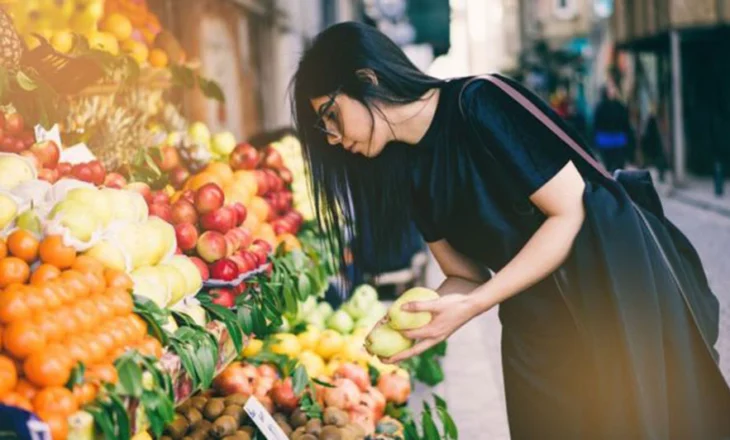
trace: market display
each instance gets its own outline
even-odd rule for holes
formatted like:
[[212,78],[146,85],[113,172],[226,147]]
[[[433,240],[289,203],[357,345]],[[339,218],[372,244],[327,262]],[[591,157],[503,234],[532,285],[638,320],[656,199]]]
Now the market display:
[[[211,99],[223,99],[218,85],[198,75],[174,35],[164,28],[143,0],[0,1],[0,73],[9,81],[0,90],[0,411],[16,409],[55,439],[271,439],[267,419],[287,438],[305,440],[439,438],[428,405],[418,420],[407,407],[416,380],[432,386],[444,379],[439,360],[445,353],[445,343],[399,366],[382,363],[378,356],[390,356],[412,345],[399,331],[427,324],[430,314],[402,312],[399,305],[409,301],[433,299],[435,291],[411,289],[389,308],[371,285],[357,285],[338,307],[326,293],[339,272],[332,250],[316,225],[299,143],[292,135],[258,148],[226,131],[213,133],[203,122],[185,120],[165,92],[190,81]],[[436,397],[436,415],[442,421],[447,438],[457,438],[445,402]],[[63,76],[68,64],[84,74]]]

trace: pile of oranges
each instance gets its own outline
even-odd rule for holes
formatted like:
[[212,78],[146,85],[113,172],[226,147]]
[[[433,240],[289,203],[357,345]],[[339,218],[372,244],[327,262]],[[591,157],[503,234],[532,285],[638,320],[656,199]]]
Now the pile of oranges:
[[[163,351],[158,341],[147,335],[147,322],[133,313],[132,282],[127,273],[106,269],[94,258],[77,254],[74,249],[65,245],[60,236],[48,236],[39,241],[31,232],[16,230],[0,243],[0,402],[32,411],[49,424],[55,440],[66,438],[68,417],[82,406],[95,399],[99,384],[103,382],[116,383],[118,374],[112,362],[128,349],[135,348],[142,353],[160,357]],[[84,381],[70,389],[66,387],[74,367],[82,362],[85,367]]]

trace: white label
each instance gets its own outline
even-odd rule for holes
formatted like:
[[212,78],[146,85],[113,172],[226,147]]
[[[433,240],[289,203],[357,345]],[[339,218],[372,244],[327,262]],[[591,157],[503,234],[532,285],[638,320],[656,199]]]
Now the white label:
[[62,145],[59,126],[58,124],[54,124],[52,128],[48,131],[44,129],[41,125],[35,125],[34,130],[35,138],[36,142],[50,141],[54,141],[60,148]]
[[90,162],[97,159],[84,143],[80,143],[70,147],[62,150],[60,157],[60,162],[69,163],[73,165]]
[[244,409],[251,419],[256,425],[267,440],[288,440],[287,436],[274,420],[263,405],[257,400],[255,396],[250,396],[245,405]]

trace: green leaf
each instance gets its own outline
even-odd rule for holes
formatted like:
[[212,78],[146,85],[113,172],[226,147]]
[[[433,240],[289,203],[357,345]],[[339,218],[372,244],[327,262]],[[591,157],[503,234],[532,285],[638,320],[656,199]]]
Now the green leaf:
[[92,404],[84,407],[84,410],[88,412],[93,417],[95,426],[97,427],[96,431],[101,432],[106,440],[112,440],[116,438],[116,432],[113,419],[110,414],[97,404]]
[[226,327],[237,352],[235,353],[240,353],[243,348],[243,331],[238,321],[237,315],[230,310],[222,306],[215,304],[202,305],[206,309],[219,321],[223,323]]
[[36,82],[27,75],[20,69],[16,74],[16,80],[18,84],[23,90],[27,91],[31,91],[36,90],[38,86]]
[[424,402],[424,409],[422,415],[422,427],[425,440],[441,440],[441,436],[433,420],[431,409],[427,402]]
[[119,393],[124,396],[139,398],[142,394],[143,389],[142,384],[142,368],[129,356],[124,356],[114,363],[117,370],[119,381],[117,387]]
[[313,378],[312,381],[313,382],[321,386],[328,388],[334,388],[336,387],[332,384],[328,382],[326,382],[316,378]]
[[410,420],[409,422],[404,424],[404,434],[406,439],[411,440],[418,440],[422,439],[419,433],[416,425],[414,421]]
[[284,286],[282,294],[283,294],[285,306],[285,312],[289,314],[293,315],[297,313],[298,307],[297,301],[294,295],[295,295],[291,281],[288,279]]
[[65,386],[67,388],[73,390],[74,386],[84,383],[85,366],[82,362],[78,362],[73,368],[71,372],[71,375]]
[[113,411],[116,427],[118,431],[118,440],[129,440],[131,435],[130,420],[127,410],[122,401],[116,394],[110,392],[109,396],[111,400],[111,405],[110,407]]
[[189,68],[185,66],[179,65],[171,65],[170,70],[172,74],[174,84],[182,86],[188,88],[193,88],[195,85],[195,75],[193,71]]
[[297,291],[298,295],[297,296],[300,301],[305,301],[312,293],[312,284],[310,280],[311,276],[307,273],[300,273],[297,280]]
[[378,382],[380,375],[380,373],[378,369],[374,367],[370,364],[368,364],[368,372],[370,380],[372,386],[376,386]]
[[437,356],[442,357],[446,355],[447,345],[447,341],[442,341],[425,351],[421,356],[432,357]]
[[219,84],[212,80],[201,77],[198,77],[198,82],[201,92],[207,97],[215,100],[219,102],[225,102],[225,97],[223,92]]
[[418,380],[430,386],[434,386],[440,383],[444,380],[444,373],[439,361],[433,358],[422,359],[417,369],[416,375]]
[[303,365],[299,364],[294,369],[292,376],[292,385],[294,393],[299,398],[308,385],[309,379],[307,372]]

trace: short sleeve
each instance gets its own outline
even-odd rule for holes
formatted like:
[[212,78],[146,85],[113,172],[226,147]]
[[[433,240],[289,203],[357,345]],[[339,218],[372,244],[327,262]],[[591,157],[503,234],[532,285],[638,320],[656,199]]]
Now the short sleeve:
[[[475,80],[464,89],[461,101],[465,118],[471,123],[482,144],[478,148],[488,148],[496,158],[515,178],[527,195],[531,195],[558,173],[570,160],[569,147],[561,139],[524,107],[496,85],[487,80]],[[561,127],[565,127],[563,121],[541,100],[514,82],[500,76],[501,80],[507,82],[520,92]]]
[[429,215],[423,207],[424,205],[418,202],[418,196],[414,196],[414,200],[411,206],[411,213],[413,221],[420,233],[426,243],[432,243],[440,240],[444,238],[444,234],[437,225],[433,218]]

